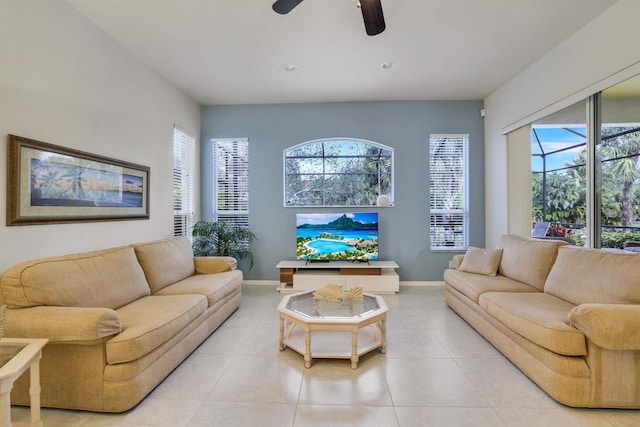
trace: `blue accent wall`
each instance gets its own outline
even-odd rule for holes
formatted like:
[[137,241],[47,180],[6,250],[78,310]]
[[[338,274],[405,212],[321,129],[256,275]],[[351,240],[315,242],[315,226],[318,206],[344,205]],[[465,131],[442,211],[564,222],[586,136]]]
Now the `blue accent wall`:
[[[480,112],[482,101],[404,101],[399,102],[372,102],[207,106],[202,108],[201,126],[202,192],[202,219],[212,219],[212,162],[211,139],[222,138],[248,137],[250,149],[250,227],[257,237],[251,246],[256,264],[250,271],[241,263],[246,280],[278,280],[279,274],[276,265],[279,261],[295,259],[295,214],[299,212],[354,211],[379,211],[380,237],[380,260],[396,260],[401,281],[440,281],[454,252],[433,252],[429,250],[429,220],[428,143],[430,134],[470,134],[470,245],[484,247],[484,199],[484,127]],[[379,142],[395,149],[394,208],[283,208],[283,150],[305,141],[333,137],[349,137]]]

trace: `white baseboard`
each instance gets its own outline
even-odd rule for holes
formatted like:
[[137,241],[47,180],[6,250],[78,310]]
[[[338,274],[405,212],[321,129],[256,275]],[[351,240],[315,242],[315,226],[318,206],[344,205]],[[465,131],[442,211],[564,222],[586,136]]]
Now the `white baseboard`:
[[[433,287],[444,286],[444,281],[400,281],[400,287],[406,286],[407,287]],[[271,286],[280,287],[280,282],[273,280],[244,280],[242,284],[248,285],[267,286]]]
[[444,286],[444,281],[400,281],[400,287],[435,287]]
[[281,283],[275,280],[243,280],[242,284],[247,285],[271,286],[279,287]]

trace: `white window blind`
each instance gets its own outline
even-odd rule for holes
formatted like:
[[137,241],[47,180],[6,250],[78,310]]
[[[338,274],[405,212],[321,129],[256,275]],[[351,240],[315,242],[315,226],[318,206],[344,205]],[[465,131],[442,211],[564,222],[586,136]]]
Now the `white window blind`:
[[174,235],[190,237],[190,231],[193,224],[194,215],[193,208],[194,203],[193,199],[195,148],[195,137],[177,127],[174,127],[174,141],[173,145],[174,153],[173,181],[174,195]]
[[468,148],[469,139],[468,135],[430,135],[430,142],[430,249],[435,250],[465,250],[468,246]]
[[213,139],[213,162],[216,173],[216,182],[214,186],[214,213],[215,221],[221,221],[236,226],[249,227],[249,142],[247,138],[235,138],[231,139]]

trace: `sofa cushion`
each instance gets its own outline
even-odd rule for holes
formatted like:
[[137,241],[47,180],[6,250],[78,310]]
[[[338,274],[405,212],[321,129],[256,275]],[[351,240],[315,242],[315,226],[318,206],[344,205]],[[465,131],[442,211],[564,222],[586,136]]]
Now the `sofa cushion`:
[[563,300],[544,293],[503,293],[493,292],[483,294],[480,298],[480,305],[486,312],[512,330],[527,339],[556,353],[572,356],[586,355],[586,344],[585,335],[568,324],[568,315],[575,306]]
[[469,247],[466,252],[458,269],[458,270],[466,272],[480,274],[490,276],[496,276],[502,254],[502,249],[484,249],[473,247]]
[[477,304],[481,295],[486,292],[540,292],[535,288],[509,278],[500,275],[493,277],[464,272],[457,270],[447,269],[444,274],[444,278],[447,283]]
[[152,294],[167,286],[195,274],[193,251],[189,240],[184,237],[173,237],[167,239],[151,242],[132,245],[149,284]]
[[157,296],[172,295],[198,294],[207,298],[208,307],[212,306],[219,301],[232,294],[238,292],[241,286],[243,275],[239,269],[232,271],[214,274],[201,274],[192,276],[164,288],[156,293]]
[[11,308],[23,308],[37,306],[96,307],[115,309],[149,294],[149,288],[143,272],[131,247],[117,247],[109,249],[62,256],[45,258],[24,262],[9,269],[2,277],[2,291],[6,304]]
[[635,304],[640,303],[640,255],[624,251],[615,252],[598,249],[592,249],[573,246],[566,246],[559,250],[558,257],[547,279],[545,286],[545,292],[563,299],[576,305],[588,303],[631,303]]
[[200,295],[152,296],[142,298],[116,310],[121,319],[122,332],[107,342],[106,347],[107,362],[112,364],[129,362],[140,358],[173,337],[202,314],[206,309],[206,299]]
[[500,274],[534,287],[541,291],[543,291],[546,278],[555,260],[558,248],[567,244],[566,242],[554,240],[541,240],[523,236],[515,235],[503,235],[499,240],[497,247],[503,249],[503,251],[498,272]]

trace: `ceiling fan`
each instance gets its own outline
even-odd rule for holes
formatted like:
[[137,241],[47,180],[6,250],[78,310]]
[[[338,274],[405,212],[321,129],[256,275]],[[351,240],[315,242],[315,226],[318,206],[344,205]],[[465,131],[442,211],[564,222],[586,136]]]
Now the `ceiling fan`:
[[[386,27],[381,4],[381,0],[357,0],[357,4],[362,12],[366,32],[369,36],[373,36],[379,34],[384,31]],[[274,11],[280,14],[287,14],[302,2],[304,0],[276,0],[272,7]]]

